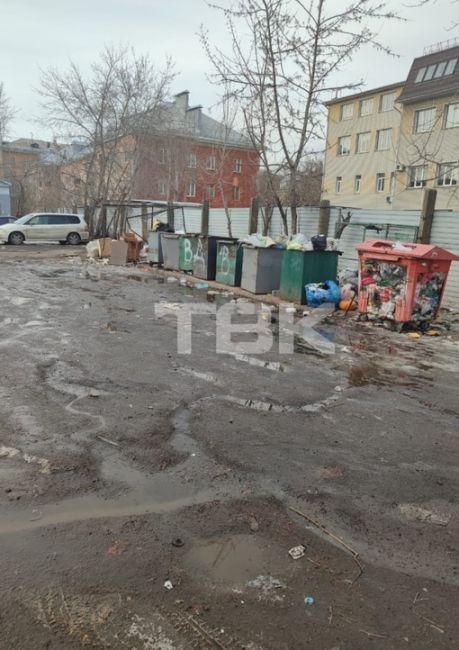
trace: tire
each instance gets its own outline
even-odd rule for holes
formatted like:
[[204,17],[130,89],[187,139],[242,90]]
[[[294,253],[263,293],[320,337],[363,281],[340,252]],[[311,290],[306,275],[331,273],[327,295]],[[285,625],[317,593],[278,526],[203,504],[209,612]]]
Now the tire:
[[81,244],[81,238],[79,234],[75,232],[68,234],[66,242],[70,245],[77,245]]
[[21,245],[24,243],[25,239],[24,235],[20,232],[16,231],[10,234],[8,238],[8,243],[14,245]]

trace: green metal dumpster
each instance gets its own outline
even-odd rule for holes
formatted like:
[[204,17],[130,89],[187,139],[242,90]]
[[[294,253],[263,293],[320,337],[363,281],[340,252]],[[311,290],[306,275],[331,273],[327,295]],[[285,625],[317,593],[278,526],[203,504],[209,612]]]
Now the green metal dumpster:
[[241,282],[243,251],[242,247],[236,239],[223,239],[217,241],[217,250],[216,281],[231,286],[240,286]]
[[179,266],[180,270],[188,272],[193,272],[193,259],[194,253],[196,249],[196,244],[198,235],[194,234],[189,234],[185,235],[181,235],[179,242]]
[[304,286],[310,283],[319,283],[329,280],[336,280],[338,265],[338,257],[340,253],[337,251],[307,251],[285,250],[282,262],[280,285],[280,298],[304,305],[306,301]]

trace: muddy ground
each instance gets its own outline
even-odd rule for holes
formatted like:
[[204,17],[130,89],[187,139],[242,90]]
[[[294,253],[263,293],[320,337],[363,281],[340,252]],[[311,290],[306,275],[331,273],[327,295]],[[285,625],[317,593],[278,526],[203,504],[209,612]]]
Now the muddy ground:
[[[453,649],[459,645],[459,593],[458,420],[459,340],[457,324],[437,338],[413,339],[357,322],[354,315],[332,317],[319,328],[337,347],[334,355],[318,354],[297,343],[297,353],[282,356],[275,350],[258,357],[215,354],[215,315],[196,318],[190,355],[177,355],[176,304],[228,302],[232,297],[180,286],[150,269],[122,269],[86,263],[82,248],[24,246],[0,248],[0,578],[0,650],[80,649],[177,650],[199,648],[268,650]],[[303,543],[305,556],[293,561],[287,550]],[[155,313],[154,305],[166,301],[162,316]]]

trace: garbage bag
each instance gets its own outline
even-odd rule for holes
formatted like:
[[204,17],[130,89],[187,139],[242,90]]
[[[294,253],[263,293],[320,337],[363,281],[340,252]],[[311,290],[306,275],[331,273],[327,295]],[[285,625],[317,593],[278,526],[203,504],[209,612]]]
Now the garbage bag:
[[313,283],[305,285],[306,300],[308,305],[312,307],[317,307],[324,303],[329,303],[338,304],[341,299],[341,291],[337,284],[334,281],[330,280],[319,284]]
[[311,238],[311,241],[313,246],[313,250],[316,251],[325,251],[327,247],[327,237],[324,235],[316,235]]

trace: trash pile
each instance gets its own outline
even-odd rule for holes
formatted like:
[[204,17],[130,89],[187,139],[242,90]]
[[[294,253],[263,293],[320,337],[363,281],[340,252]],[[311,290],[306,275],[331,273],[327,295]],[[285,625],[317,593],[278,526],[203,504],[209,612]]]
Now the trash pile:
[[318,307],[324,303],[331,303],[338,305],[341,299],[341,291],[337,284],[333,280],[329,280],[322,283],[312,283],[305,285],[306,299],[307,305],[314,308]]
[[89,259],[94,261],[99,259],[107,263],[114,265],[124,265],[130,262],[137,263],[146,252],[143,241],[137,238],[135,234],[131,233],[127,233],[118,240],[109,238],[101,238],[90,241],[86,246],[87,255]]
[[418,323],[433,319],[437,313],[439,304],[441,297],[444,283],[446,279],[446,273],[442,272],[433,272],[431,273],[426,273],[420,276],[416,285],[416,289],[414,305],[412,315],[412,322]]
[[343,269],[338,275],[339,284],[341,293],[341,299],[339,305],[340,309],[346,311],[356,310],[358,306],[358,273],[357,269],[347,269]]
[[278,248],[290,250],[295,250],[304,252],[313,251],[317,252],[328,251],[334,251],[338,250],[339,240],[321,235],[314,236],[310,238],[301,233],[288,237],[284,235],[279,235],[274,238],[257,233],[239,239],[240,243],[248,245],[257,248]]
[[361,289],[365,288],[368,299],[367,306],[367,315],[369,320],[384,319],[394,320],[396,307],[398,302],[404,299],[405,295],[406,281],[406,267],[400,264],[382,261],[377,259],[368,259],[362,262],[361,273]]

